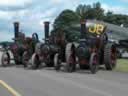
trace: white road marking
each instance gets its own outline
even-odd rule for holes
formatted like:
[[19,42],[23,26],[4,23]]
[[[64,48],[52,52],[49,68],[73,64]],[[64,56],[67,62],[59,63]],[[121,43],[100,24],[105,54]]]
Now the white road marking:
[[4,81],[0,80],[0,84],[4,87],[14,96],[21,96],[21,94],[20,94],[10,86],[6,83]]

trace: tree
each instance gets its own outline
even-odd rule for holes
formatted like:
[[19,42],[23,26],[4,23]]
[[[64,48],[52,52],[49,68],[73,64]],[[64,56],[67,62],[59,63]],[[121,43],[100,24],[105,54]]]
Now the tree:
[[101,9],[101,5],[98,1],[97,3],[94,3],[93,6],[89,5],[85,5],[84,3],[84,5],[80,4],[76,9],[76,13],[77,13],[80,19],[92,19],[103,20],[104,15],[104,11],[102,7]]
[[104,21],[110,23],[115,24],[120,26],[122,24],[125,26],[123,27],[128,27],[128,16],[126,15],[117,14],[113,14],[113,13],[109,11],[109,13],[108,11],[104,17]]
[[98,20],[103,20],[104,14],[104,10],[105,9],[101,8],[101,4],[98,2],[96,3],[94,3],[93,6],[94,18]]
[[76,14],[78,15],[79,19],[93,19],[94,18],[93,13],[93,11],[90,5],[84,5],[80,4],[76,9]]
[[[60,15],[56,18],[54,22],[54,27],[53,25],[54,28],[52,32],[52,34],[57,34],[57,31],[61,30],[62,33],[63,31],[66,35],[67,42],[68,40],[69,42],[77,38],[73,36],[78,36],[78,34],[79,33],[72,30],[73,28],[72,27],[76,25],[77,23],[78,25],[79,19],[79,18],[77,14],[71,10],[64,10],[64,11],[60,13]],[[76,34],[77,34],[77,35],[73,35]]]
[[59,16],[55,19],[54,24],[54,28],[63,28],[64,29],[68,27],[73,24],[76,24],[77,23],[79,19],[78,20],[78,15],[74,12],[71,10],[63,10],[65,11],[61,12]]

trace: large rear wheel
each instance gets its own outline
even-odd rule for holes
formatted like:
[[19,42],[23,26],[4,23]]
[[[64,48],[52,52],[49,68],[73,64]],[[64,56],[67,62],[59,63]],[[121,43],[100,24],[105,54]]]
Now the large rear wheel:
[[117,58],[116,54],[117,50],[116,52],[116,48],[113,44],[109,43],[105,46],[104,53],[104,60],[105,66],[107,70],[112,70],[114,67],[115,69]]
[[76,70],[76,58],[75,49],[75,45],[71,43],[69,43],[68,45],[67,43],[66,50],[66,54],[65,52],[66,56],[66,63],[65,70],[68,72],[72,72]]

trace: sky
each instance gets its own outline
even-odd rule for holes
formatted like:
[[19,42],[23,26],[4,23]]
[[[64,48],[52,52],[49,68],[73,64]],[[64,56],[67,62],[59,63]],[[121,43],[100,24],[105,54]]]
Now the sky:
[[43,22],[46,21],[51,21],[51,27],[53,23],[55,18],[65,9],[70,9],[75,10],[76,7],[80,4],[91,4],[96,2],[100,2],[102,4],[102,8],[104,8],[106,12],[110,10],[114,13],[119,14],[124,14],[128,15],[128,0],[0,0],[0,41],[10,41],[14,37],[14,33],[13,22],[18,21],[20,22],[20,31],[23,31],[26,35],[27,36],[31,36],[32,33],[37,32],[41,41],[42,38],[44,38],[44,33]]

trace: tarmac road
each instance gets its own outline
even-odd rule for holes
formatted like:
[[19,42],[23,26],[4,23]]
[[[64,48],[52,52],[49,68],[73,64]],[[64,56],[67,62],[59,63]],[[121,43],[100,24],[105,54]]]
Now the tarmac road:
[[[61,72],[57,72],[52,68],[45,68],[37,70],[29,70],[25,69],[21,66],[9,66],[11,67],[2,68],[1,66],[0,71],[0,80],[4,81],[7,84],[12,87],[15,92],[19,93],[19,96],[128,96],[128,75],[127,73],[111,72],[103,70],[100,70],[97,74],[93,75],[89,73],[91,72],[85,71],[79,71],[72,73],[67,73],[60,71]],[[10,94],[6,87],[4,88],[0,82],[0,96],[16,96],[14,95],[7,95]]]

